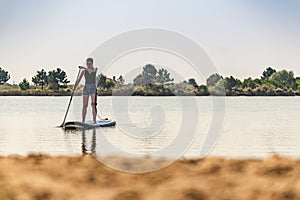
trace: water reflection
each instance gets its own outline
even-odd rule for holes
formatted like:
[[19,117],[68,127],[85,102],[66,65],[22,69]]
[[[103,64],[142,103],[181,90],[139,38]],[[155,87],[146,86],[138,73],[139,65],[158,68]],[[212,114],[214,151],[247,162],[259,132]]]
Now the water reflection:
[[89,155],[96,155],[96,145],[97,135],[96,137],[97,132],[96,129],[81,130],[77,129],[74,129],[70,130],[63,130],[64,132],[64,139],[66,143],[69,150],[76,154]]
[[87,142],[86,131],[84,130],[82,130],[82,134],[80,135],[82,135],[81,139],[82,138],[81,148],[83,156],[84,155],[88,154],[95,155],[96,153],[96,129],[92,129],[92,136],[91,140],[90,149],[89,148],[89,144]]

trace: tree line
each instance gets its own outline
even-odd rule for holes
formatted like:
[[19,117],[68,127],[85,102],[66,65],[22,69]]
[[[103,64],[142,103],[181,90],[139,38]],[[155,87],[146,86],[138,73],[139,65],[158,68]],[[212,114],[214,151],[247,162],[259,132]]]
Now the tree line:
[[[36,75],[33,76],[31,80],[32,82],[35,86],[39,86],[43,89],[46,87],[54,91],[58,91],[60,87],[61,88],[66,88],[68,83],[70,83],[70,82],[67,78],[67,73],[60,68],[57,68],[57,69],[46,72],[43,68],[42,70],[36,72]],[[5,70],[0,67],[0,84],[2,85],[6,83],[10,78],[10,74]],[[20,90],[28,90],[30,87],[29,81],[25,78],[19,83]]]
[[[31,78],[31,82],[36,86],[40,86],[42,90],[45,88],[55,91],[59,91],[60,88],[67,88],[70,81],[68,80],[66,72],[60,68],[58,68],[54,70],[51,70],[47,72],[43,69],[36,71],[36,74]],[[116,80],[114,76],[113,79],[108,78],[107,76],[101,73],[96,78],[97,82],[97,86],[104,89],[109,89],[123,85],[125,82],[124,76],[120,75]],[[0,85],[2,85],[6,83],[10,78],[10,74],[5,70],[0,67]],[[18,84],[21,90],[27,90],[30,88],[30,84],[28,80],[25,78]]]
[[[174,78],[172,78],[170,72],[164,68],[157,69],[153,64],[147,64],[142,67],[142,72],[133,79],[133,83],[125,84],[125,78],[121,75],[116,79],[115,75],[112,80],[102,73],[97,76],[97,85],[99,90],[106,91],[117,90],[116,94],[141,95],[197,95],[201,96],[214,95],[225,95],[232,96],[245,95],[249,96],[280,95],[300,95],[300,77],[295,77],[293,71],[282,70],[278,71],[274,68],[270,67],[266,68],[262,73],[261,77],[257,78],[248,77],[243,80],[240,80],[232,76],[224,77],[217,73],[211,75],[206,79],[206,83],[199,85],[194,77],[181,82],[174,83]],[[59,91],[60,88],[67,88],[70,81],[68,80],[66,72],[59,68],[46,72],[44,69],[38,70],[31,80],[35,86],[39,86],[43,89],[46,88],[55,91]],[[0,67],[0,84],[6,83],[10,78],[10,74],[5,70]],[[20,84],[19,82],[19,87],[23,90],[29,89],[29,82],[25,77]]]
[[232,76],[225,78],[218,74],[214,74],[209,77],[206,81],[206,85],[209,93],[212,94],[219,95],[224,93],[229,96],[236,95],[247,95],[251,96],[255,95],[259,96],[266,95],[295,95],[293,94],[299,95],[300,85],[300,77],[294,77],[294,72],[285,70],[275,71],[277,70],[271,67],[268,67],[263,72],[260,78],[256,78],[254,79],[250,77],[243,80],[242,81]]
[[[170,77],[170,73],[166,69],[162,68],[158,70],[151,64],[147,64],[142,69],[142,73],[138,75],[134,78],[133,83],[136,86],[142,86],[154,89],[160,87],[159,92],[165,92],[170,95],[173,93],[178,94],[185,94],[205,96],[210,95],[218,95],[237,96],[241,95],[252,96],[272,96],[279,95],[277,96],[288,95],[300,95],[300,77],[295,77],[293,71],[282,70],[278,71],[271,67],[267,67],[262,73],[261,78],[245,78],[244,80],[240,80],[232,76],[224,77],[217,73],[210,75],[206,80],[206,84],[198,85],[194,77],[179,83],[174,84],[174,79]],[[165,84],[169,85],[165,89]]]

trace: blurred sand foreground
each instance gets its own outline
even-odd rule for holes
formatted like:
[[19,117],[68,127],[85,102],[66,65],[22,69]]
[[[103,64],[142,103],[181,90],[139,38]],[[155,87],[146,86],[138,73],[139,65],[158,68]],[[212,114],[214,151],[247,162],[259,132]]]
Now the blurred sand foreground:
[[[93,199],[99,199],[103,200],[108,199],[118,200],[147,199],[179,199],[194,200],[215,199],[219,200],[224,199],[235,199],[240,200],[247,199],[251,200],[258,199],[300,199],[300,161],[278,156],[273,156],[264,160],[246,159],[230,159],[210,157],[196,160],[180,160],[165,168],[155,172],[140,174],[132,174],[120,172],[109,168],[105,166],[92,157],[88,155],[76,157],[54,157],[42,155],[31,155],[27,157],[10,156],[8,157],[0,157],[0,200],[11,199],[82,199],[86,200]],[[115,161],[122,166],[122,163],[127,162],[125,158],[115,158]],[[141,168],[143,164],[155,164],[155,161],[151,162],[145,162],[141,159]]]

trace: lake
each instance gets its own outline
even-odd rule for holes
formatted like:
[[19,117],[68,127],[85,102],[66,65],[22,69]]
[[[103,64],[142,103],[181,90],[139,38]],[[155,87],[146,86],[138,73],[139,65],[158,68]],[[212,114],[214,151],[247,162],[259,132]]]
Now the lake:
[[[273,153],[295,157],[300,157],[300,136],[299,132],[300,112],[300,97],[294,97],[152,97],[98,97],[98,110],[101,116],[116,119],[117,123],[115,127],[100,128],[92,130],[80,131],[65,131],[58,127],[62,122],[70,97],[0,97],[0,155],[7,155],[17,154],[24,155],[31,153],[43,153],[51,155],[79,155],[83,153],[91,153],[101,156],[120,155],[124,156],[197,157],[206,155],[240,157],[265,157]],[[75,97],[68,115],[68,120],[81,120],[81,97]],[[89,106],[87,119],[91,119]]]

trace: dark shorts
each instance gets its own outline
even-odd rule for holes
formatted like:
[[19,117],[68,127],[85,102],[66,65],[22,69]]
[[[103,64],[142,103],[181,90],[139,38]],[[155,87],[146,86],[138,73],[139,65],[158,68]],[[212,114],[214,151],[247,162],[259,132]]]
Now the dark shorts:
[[96,84],[85,84],[85,86],[84,86],[82,94],[84,95],[88,95],[97,94],[97,89]]

